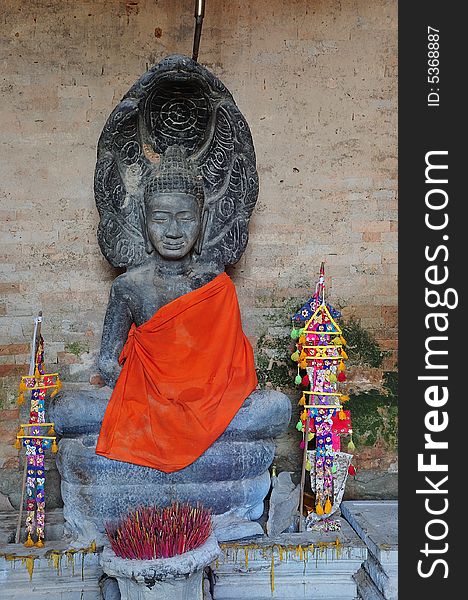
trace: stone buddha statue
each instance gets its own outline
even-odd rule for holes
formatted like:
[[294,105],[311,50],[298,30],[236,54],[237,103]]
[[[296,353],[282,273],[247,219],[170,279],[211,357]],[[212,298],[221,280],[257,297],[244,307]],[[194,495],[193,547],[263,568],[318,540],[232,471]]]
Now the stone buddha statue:
[[97,236],[103,254],[113,266],[127,268],[112,284],[103,330],[99,367],[105,387],[72,392],[65,389],[50,406],[50,416],[61,436],[58,457],[67,532],[81,543],[102,539],[104,523],[141,504],[165,505],[175,500],[205,504],[215,513],[252,521],[261,517],[270,484],[269,468],[275,453],[274,438],[285,431],[291,416],[290,400],[282,393],[257,389],[252,349],[243,332],[234,284],[225,272],[225,267],[238,261],[248,241],[248,222],[259,192],[253,144],[248,126],[225,86],[205,68],[185,56],[169,56],[142,76],[110,115],[99,140],[94,192],[101,219]]
[[99,365],[101,375],[109,386],[114,387],[120,372],[118,359],[133,322],[138,326],[147,321],[163,306],[183,295],[198,288],[212,280],[220,271],[218,265],[211,263],[196,263],[194,256],[199,255],[203,240],[202,221],[204,196],[201,178],[187,160],[185,148],[177,145],[167,147],[158,166],[149,171],[143,198],[143,231],[147,256],[142,263],[114,280],[112,287],[104,325]]

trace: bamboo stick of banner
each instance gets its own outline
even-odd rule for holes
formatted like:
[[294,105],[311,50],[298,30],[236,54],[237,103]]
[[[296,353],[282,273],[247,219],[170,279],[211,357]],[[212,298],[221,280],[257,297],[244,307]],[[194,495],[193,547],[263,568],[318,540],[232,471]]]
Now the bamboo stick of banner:
[[308,445],[310,417],[308,412],[306,419],[305,427],[304,444],[302,465],[301,474],[300,492],[299,521],[299,532],[302,532],[304,529],[303,525],[304,519],[303,513],[304,505],[304,494],[306,471],[307,457]]
[[[33,376],[35,372],[36,356],[41,333],[42,315],[42,311],[39,311],[38,316],[35,320],[35,324],[32,343],[30,364],[29,369],[29,376]],[[16,532],[15,539],[15,543],[20,543],[20,539],[22,518],[24,501],[26,483],[27,467],[27,457],[26,455],[24,465],[22,481],[21,498],[19,508],[19,512]]]

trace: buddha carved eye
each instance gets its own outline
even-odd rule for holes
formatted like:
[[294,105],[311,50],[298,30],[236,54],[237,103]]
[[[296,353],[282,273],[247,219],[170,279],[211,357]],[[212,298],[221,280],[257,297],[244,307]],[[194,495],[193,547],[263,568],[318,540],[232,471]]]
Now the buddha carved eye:
[[168,219],[168,213],[158,211],[154,211],[152,214],[152,220],[158,223],[163,223],[167,221]]
[[191,221],[195,220],[195,216],[190,212],[181,212],[183,213],[178,213],[177,218],[181,221]]

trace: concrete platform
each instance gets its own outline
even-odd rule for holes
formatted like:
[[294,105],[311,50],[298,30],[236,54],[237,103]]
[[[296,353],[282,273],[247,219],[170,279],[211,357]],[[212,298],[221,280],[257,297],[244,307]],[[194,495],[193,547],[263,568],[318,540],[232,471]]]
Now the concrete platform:
[[252,541],[222,544],[223,556],[213,567],[215,582],[213,600],[268,600],[274,599],[289,600],[301,598],[327,598],[327,600],[355,600],[357,596],[357,584],[353,577],[367,556],[367,550],[364,543],[343,518],[341,519],[342,529],[338,532],[312,532],[280,535],[273,538],[263,536]]
[[[18,512],[13,510],[7,511],[0,511],[0,545],[13,543],[15,538],[17,524]],[[47,510],[46,517],[46,535],[48,540],[59,540],[63,538],[64,532],[64,525],[63,508]],[[25,515],[23,511],[23,521],[21,531],[21,539],[23,542],[26,538],[24,523]]]
[[97,600],[103,600],[100,593],[99,580],[102,574],[102,570],[99,565],[99,549],[94,548],[70,549],[64,541],[47,542],[44,548],[25,548],[23,544],[5,544],[0,546],[0,600],[23,600],[27,598],[34,600]]
[[[358,576],[358,589],[363,600],[397,600],[398,596],[398,503],[394,501],[346,501],[341,504],[342,514],[365,543],[369,551],[369,556],[362,566],[365,573]],[[373,590],[373,585],[377,591]]]
[[[270,538],[264,534],[248,540],[220,544],[224,555],[212,566],[214,582],[212,600],[289,600],[303,598],[312,598],[332,600],[397,600],[398,539],[397,534],[397,503],[392,501],[348,501],[342,503],[341,532],[313,532],[285,534]],[[46,514],[46,530],[50,537],[62,538],[50,541],[41,549],[8,543],[15,534],[17,513],[10,511],[0,513],[0,600],[50,600],[51,596],[59,600],[102,600],[99,582],[102,572],[99,563],[100,548],[71,549],[63,539],[63,517],[59,509]]]

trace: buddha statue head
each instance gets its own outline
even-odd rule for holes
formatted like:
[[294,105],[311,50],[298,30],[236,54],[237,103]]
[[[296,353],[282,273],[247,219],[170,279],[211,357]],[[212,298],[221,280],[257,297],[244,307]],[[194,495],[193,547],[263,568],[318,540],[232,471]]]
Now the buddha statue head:
[[167,148],[165,153],[161,155],[160,163],[151,170],[144,191],[144,220],[146,225],[145,232],[146,242],[145,247],[148,254],[156,253],[163,259],[171,261],[180,260],[194,252],[200,254],[203,235],[202,216],[203,210],[204,194],[201,175],[197,174],[196,168],[187,159],[185,147],[174,145]]

